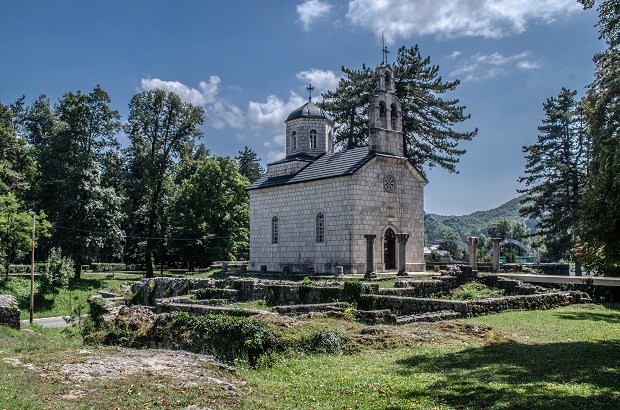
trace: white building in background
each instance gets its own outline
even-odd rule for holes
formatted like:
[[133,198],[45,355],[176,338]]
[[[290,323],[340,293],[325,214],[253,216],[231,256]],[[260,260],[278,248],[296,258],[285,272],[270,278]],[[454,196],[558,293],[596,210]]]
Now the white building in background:
[[375,70],[376,88],[370,103],[368,146],[333,153],[333,122],[326,113],[311,101],[291,113],[286,121],[286,158],[269,164],[267,174],[246,188],[250,198],[250,270],[260,270],[263,265],[269,271],[336,273],[336,266],[342,266],[345,273],[366,273],[370,270],[381,272],[389,271],[410,272],[424,271],[424,245],[423,188],[427,182],[423,175],[404,157],[401,103],[396,95],[391,68],[387,65],[382,65]]

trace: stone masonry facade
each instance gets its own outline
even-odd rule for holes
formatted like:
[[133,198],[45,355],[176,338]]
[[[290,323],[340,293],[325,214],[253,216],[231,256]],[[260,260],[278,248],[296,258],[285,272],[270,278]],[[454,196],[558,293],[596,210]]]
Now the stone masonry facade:
[[[377,156],[354,175],[263,189],[250,194],[250,236],[251,250],[249,270],[260,270],[261,265],[266,265],[269,271],[282,271],[286,265],[294,272],[307,272],[309,267],[318,273],[336,273],[336,266],[343,266],[346,273],[365,273],[366,249],[365,234],[374,234],[379,239],[374,242],[375,270],[385,271],[383,236],[389,227],[396,233],[409,233],[410,237],[406,245],[407,272],[424,271],[423,248],[423,182],[412,175],[415,171],[404,159],[386,156]],[[316,219],[318,212],[324,215],[325,238],[323,243],[316,243]],[[392,175],[396,182],[394,192],[388,192],[382,187],[385,175]],[[278,217],[278,243],[272,243],[272,219]]]

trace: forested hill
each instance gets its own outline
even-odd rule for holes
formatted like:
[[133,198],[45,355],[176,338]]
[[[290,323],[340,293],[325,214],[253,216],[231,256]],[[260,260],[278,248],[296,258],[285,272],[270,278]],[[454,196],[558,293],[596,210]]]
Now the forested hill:
[[451,215],[447,216],[435,214],[425,213],[425,233],[427,238],[431,241],[437,238],[441,237],[442,233],[452,231],[458,233],[464,242],[468,236],[479,236],[481,233],[487,235],[487,227],[490,222],[497,219],[506,218],[512,220],[522,220],[533,232],[536,221],[524,218],[519,215],[519,209],[522,205],[518,202],[522,197],[517,197],[496,208],[484,211],[477,211],[468,215],[458,216]]

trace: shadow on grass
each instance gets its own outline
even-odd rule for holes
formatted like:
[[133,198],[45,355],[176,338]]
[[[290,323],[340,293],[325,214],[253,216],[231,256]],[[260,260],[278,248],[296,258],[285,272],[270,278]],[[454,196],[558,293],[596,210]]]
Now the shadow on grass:
[[612,324],[620,324],[620,317],[615,309],[614,311],[604,312],[599,311],[595,312],[582,311],[578,312],[559,312],[554,314],[560,319],[575,320],[584,320],[598,322],[604,322]]
[[412,376],[426,373],[443,374],[442,379],[421,391],[411,391],[404,394],[410,399],[432,396],[437,401],[457,408],[488,409],[540,409],[544,410],[571,409],[620,409],[620,342],[610,342],[584,342],[531,345],[512,343],[497,344],[440,355],[415,355],[400,362],[403,368],[400,372],[403,376]]

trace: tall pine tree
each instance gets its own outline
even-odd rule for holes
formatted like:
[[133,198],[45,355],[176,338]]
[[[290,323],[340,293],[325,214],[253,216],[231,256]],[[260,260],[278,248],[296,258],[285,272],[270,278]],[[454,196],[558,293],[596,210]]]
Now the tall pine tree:
[[[459,157],[467,152],[458,145],[463,141],[470,141],[477,133],[477,129],[473,131],[457,131],[453,128],[471,117],[464,114],[465,107],[459,105],[459,99],[447,100],[440,96],[457,88],[459,80],[444,82],[439,74],[439,66],[431,65],[430,57],[423,58],[417,45],[411,48],[401,47],[398,51],[396,62],[392,64],[397,95],[401,101],[403,114],[403,139],[404,153],[416,167],[422,171],[435,166],[439,166],[451,172],[455,172]],[[348,149],[359,146],[367,145],[368,127],[368,105],[374,89],[373,71],[364,66],[359,71],[343,68],[341,69],[349,77],[341,80],[337,89],[323,94],[324,101],[319,105],[333,116],[336,122],[336,144]]]
[[540,133],[535,144],[523,147],[526,160],[525,177],[520,178],[518,182],[525,183],[526,188],[518,192],[527,195],[520,201],[524,205],[520,211],[521,215],[539,219],[537,235],[544,236],[547,249],[555,258],[566,257],[574,246],[578,232],[578,219],[581,199],[587,180],[587,158],[589,151],[589,138],[586,132],[586,124],[581,105],[575,98],[576,92],[563,88],[557,97],[549,98],[543,105],[545,116],[539,129]]
[[261,159],[257,155],[253,150],[246,146],[243,151],[239,151],[239,155],[234,158],[238,161],[239,172],[248,179],[250,183],[252,183],[260,178],[265,173],[264,170],[260,164]]

